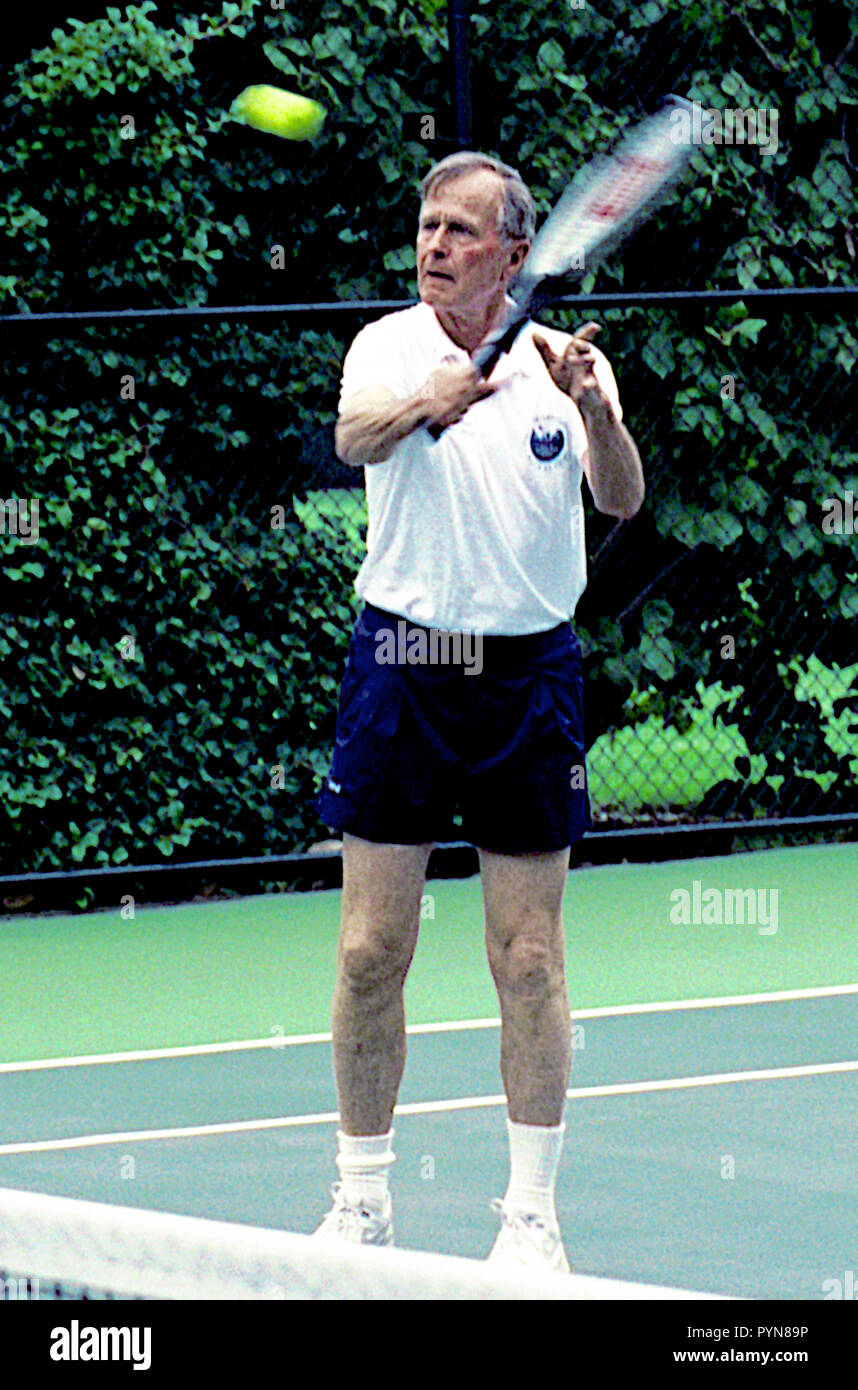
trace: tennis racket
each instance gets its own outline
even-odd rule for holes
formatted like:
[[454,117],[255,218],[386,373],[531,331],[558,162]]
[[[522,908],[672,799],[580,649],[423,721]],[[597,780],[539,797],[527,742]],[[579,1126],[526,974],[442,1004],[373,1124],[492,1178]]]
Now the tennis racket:
[[[508,352],[522,330],[536,312],[595,267],[615,247],[633,233],[679,181],[697,148],[689,137],[693,104],[673,95],[667,98],[658,112],[633,126],[609,155],[599,156],[585,166],[571,181],[534,240],[523,267],[509,289],[514,302],[503,321],[471,357],[482,377],[488,378],[502,355]],[[429,432],[436,440],[444,432],[444,426],[432,425]],[[687,111],[690,120],[677,121],[676,112]]]

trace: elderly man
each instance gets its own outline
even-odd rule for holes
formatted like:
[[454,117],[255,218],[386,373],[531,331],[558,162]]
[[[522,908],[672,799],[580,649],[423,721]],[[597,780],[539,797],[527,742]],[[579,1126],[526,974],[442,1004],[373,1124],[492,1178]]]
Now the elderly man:
[[[643,503],[644,485],[638,452],[623,424],[614,375],[590,340],[599,327],[590,323],[573,336],[528,325],[486,383],[469,357],[504,316],[508,287],[524,263],[534,231],[533,201],[516,171],[487,156],[466,152],[441,160],[424,179],[416,250],[420,304],[376,321],[359,332],[345,359],[336,445],[344,464],[365,469],[369,515],[368,550],[355,586],[366,605],[354,631],[341,695],[333,765],[317,806],[325,822],[343,832],[343,904],[333,1016],[334,1065],[340,1117],[334,1206],[316,1235],[379,1245],[392,1244],[392,1120],[406,1055],[403,985],[415,950],[426,867],[434,841],[450,838],[454,811],[480,855],[487,951],[501,1014],[501,1068],[508,1105],[510,1179],[505,1197],[493,1203],[502,1223],[490,1259],[568,1272],[554,1204],[572,1044],[561,909],[571,846],[590,824],[583,762],[581,652],[569,622],[586,581],[581,483],[585,475],[598,510],[630,519]],[[479,661],[432,660],[439,634],[467,637],[479,647]],[[455,972],[456,937],[450,930],[449,967]]]

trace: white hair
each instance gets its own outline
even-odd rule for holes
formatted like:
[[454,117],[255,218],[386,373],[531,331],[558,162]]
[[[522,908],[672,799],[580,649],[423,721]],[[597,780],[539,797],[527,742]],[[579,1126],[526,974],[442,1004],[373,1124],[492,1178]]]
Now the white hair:
[[479,169],[487,169],[502,178],[504,195],[499,217],[499,231],[509,240],[532,240],[535,231],[536,211],[532,196],[517,170],[490,156],[470,151],[460,151],[444,158],[432,167],[421,182],[420,189],[421,198],[425,201],[437,187],[449,180]]

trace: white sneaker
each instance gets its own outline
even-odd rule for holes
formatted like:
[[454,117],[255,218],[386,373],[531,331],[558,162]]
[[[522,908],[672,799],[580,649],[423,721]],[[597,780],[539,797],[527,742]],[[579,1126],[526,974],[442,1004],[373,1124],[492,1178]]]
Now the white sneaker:
[[559,1230],[540,1216],[507,1211],[501,1199],[495,1199],[490,1206],[501,1218],[501,1230],[488,1257],[490,1262],[512,1269],[530,1268],[558,1274],[570,1274],[570,1269],[563,1247]]
[[332,1188],[334,1206],[314,1233],[314,1238],[326,1238],[366,1245],[393,1246],[392,1204],[389,1195],[381,1208],[366,1202],[359,1205],[352,1205],[346,1200],[341,1184],[335,1184]]

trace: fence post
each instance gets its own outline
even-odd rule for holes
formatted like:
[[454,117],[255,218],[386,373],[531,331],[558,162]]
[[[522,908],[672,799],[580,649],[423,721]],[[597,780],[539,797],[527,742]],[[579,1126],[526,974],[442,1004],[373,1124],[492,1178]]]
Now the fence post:
[[459,150],[470,148],[472,142],[471,123],[469,20],[468,0],[448,0],[448,42],[453,61],[454,101],[456,121],[456,139]]

